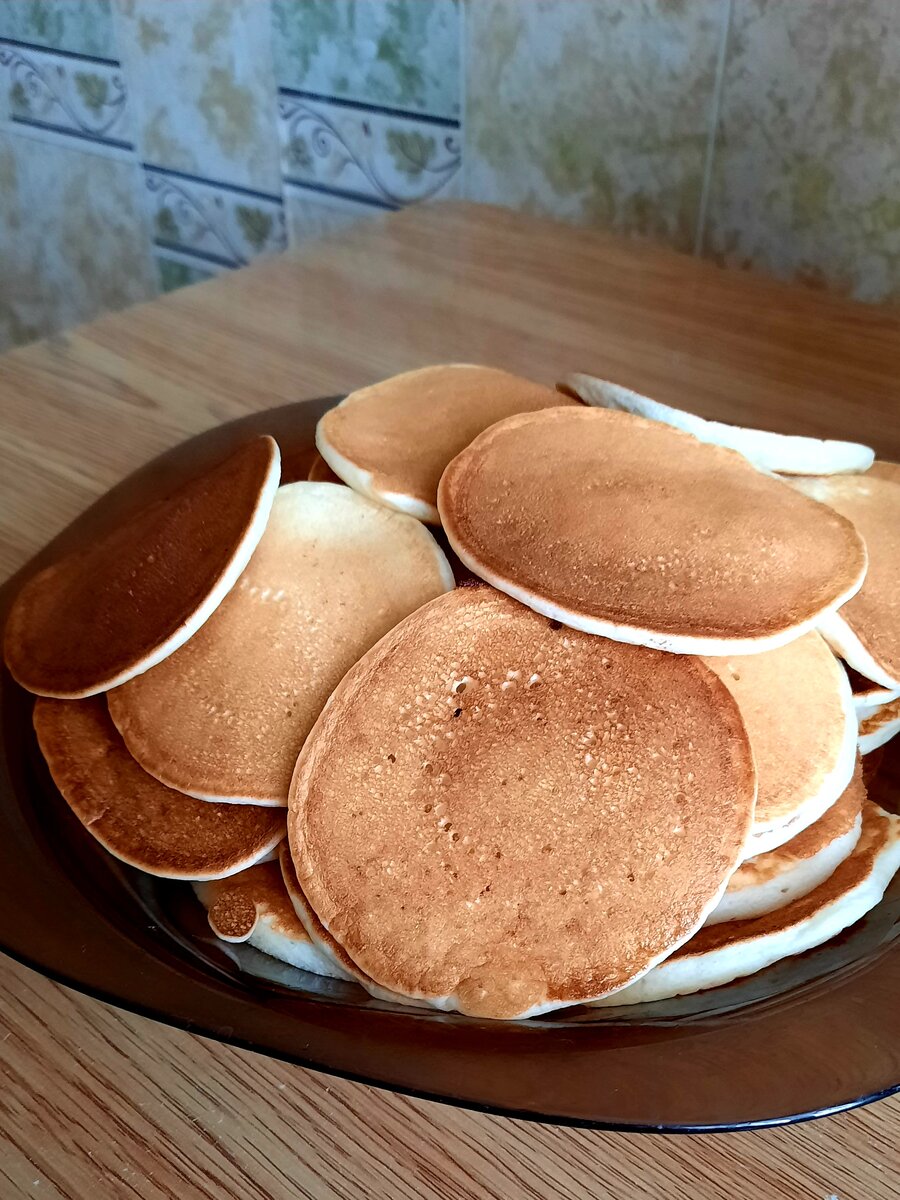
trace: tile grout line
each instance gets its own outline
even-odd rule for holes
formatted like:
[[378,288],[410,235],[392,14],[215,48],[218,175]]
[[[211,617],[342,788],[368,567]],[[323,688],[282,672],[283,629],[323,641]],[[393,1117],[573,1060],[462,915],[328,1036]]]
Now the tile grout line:
[[724,83],[724,79],[732,25],[734,0],[722,0],[723,12],[720,33],[707,143],[704,158],[703,176],[697,216],[693,253],[696,258],[702,256],[704,246],[714,160],[720,122]]

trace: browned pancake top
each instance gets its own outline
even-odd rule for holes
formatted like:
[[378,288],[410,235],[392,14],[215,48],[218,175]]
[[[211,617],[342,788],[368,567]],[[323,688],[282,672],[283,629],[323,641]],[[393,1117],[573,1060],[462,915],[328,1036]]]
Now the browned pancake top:
[[166,787],[143,771],[126,749],[109,716],[104,698],[95,697],[79,701],[37,700],[34,711],[34,723],[42,752],[57,786],[77,818],[114,855],[150,873],[190,879],[223,873],[257,857],[276,842],[283,828],[283,813],[254,807],[209,803],[191,798]]
[[342,487],[302,482],[279,489],[265,535],[235,588],[193,638],[162,663],[109,694],[110,711],[132,754],[155,776],[171,786],[200,795],[284,805],[298,751],[333,688],[347,670],[379,637],[415,608],[449,586],[449,573],[431,534],[420,522],[389,510]]
[[813,631],[785,646],[755,655],[709,657],[704,659],[734,695],[747,728],[757,767],[758,791],[753,828],[763,830],[788,823],[803,805],[815,797],[841,760],[848,728],[849,703],[842,667],[822,637]]
[[900,720],[900,698],[884,703],[875,713],[865,718],[860,722],[859,729],[860,736],[865,736],[873,734],[886,725]]
[[849,833],[860,815],[866,792],[863,782],[861,765],[858,761],[854,777],[839,799],[816,821],[787,842],[771,851],[760,854],[743,862],[728,882],[730,892],[761,885],[785,872],[795,865],[814,856],[833,842]]
[[251,935],[259,917],[268,916],[276,932],[297,942],[309,942],[309,937],[296,915],[285,888],[279,863],[275,861],[256,865],[225,879],[213,881],[206,885],[204,902],[207,906],[210,926],[220,936],[229,940],[244,940]]
[[825,882],[808,894],[775,911],[755,918],[724,922],[702,928],[684,945],[674,952],[673,958],[685,958],[710,952],[737,942],[747,942],[779,932],[806,920],[826,905],[838,899],[864,881],[871,872],[878,855],[897,834],[888,815],[868,800],[864,800],[862,829],[859,841],[852,854],[842,862]]
[[309,469],[307,479],[311,482],[326,482],[338,484],[342,484],[343,481],[334,473],[327,463],[318,452],[316,452]]
[[25,688],[42,695],[77,697],[102,691],[137,669],[188,624],[220,582],[247,537],[276,461],[277,447],[271,438],[263,436],[248,442],[216,468],[130,518],[104,538],[39,573],[25,585],[11,609],[5,631],[4,654],[12,674]]
[[739,856],[749,825],[756,783],[749,746],[735,703],[700,660],[618,644],[562,628],[490,588],[464,588],[427,604],[384,638],[341,682],[301,753],[292,784],[289,823],[296,876],[313,912],[361,970],[392,992],[430,997],[455,994],[463,1011],[486,1016],[514,1016],[538,1004],[575,1002],[625,983],[699,923]]
[[482,434],[450,464],[439,485],[439,509],[450,542],[471,567],[492,581],[575,614],[629,629],[696,638],[763,638],[807,621],[855,585],[865,567],[864,548],[850,523],[762,473],[736,452],[704,443],[664,425],[619,412],[575,407],[511,417]]
[[794,486],[818,500],[829,505],[855,525],[865,542],[869,557],[869,567],[863,587],[840,611],[841,616],[879,666],[895,679],[900,680],[900,479],[891,473],[877,472],[873,469],[865,474],[821,477],[794,481]]
[[381,492],[401,493],[434,506],[439,479],[448,462],[478,434],[494,422],[515,413],[581,402],[564,398],[551,389],[501,370],[466,364],[427,367],[398,375],[350,394],[342,404],[323,415],[319,427],[328,444],[358,468],[372,474],[374,487]]

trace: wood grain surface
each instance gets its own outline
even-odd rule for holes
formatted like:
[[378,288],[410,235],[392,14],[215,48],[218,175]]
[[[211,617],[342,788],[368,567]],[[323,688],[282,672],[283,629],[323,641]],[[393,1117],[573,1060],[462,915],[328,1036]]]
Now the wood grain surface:
[[[623,242],[496,210],[453,203],[405,211],[319,244],[300,256],[274,260],[181,292],[0,358],[0,576],[13,572],[100,493],[158,452],[220,421],[287,401],[343,391],[402,369],[437,361],[481,361],[552,382],[569,370],[589,370],[708,415],[777,429],[868,441],[883,457],[900,458],[900,316],[716,268],[647,245]],[[300,1197],[658,1198],[662,1200],[885,1200],[896,1195],[899,1098],[803,1126],[750,1133],[668,1138],[571,1130],[475,1114],[340,1081],[171,1030],[81,997],[3,958],[0,968],[0,1200],[34,1197],[97,1200],[124,1196],[265,1200]]]

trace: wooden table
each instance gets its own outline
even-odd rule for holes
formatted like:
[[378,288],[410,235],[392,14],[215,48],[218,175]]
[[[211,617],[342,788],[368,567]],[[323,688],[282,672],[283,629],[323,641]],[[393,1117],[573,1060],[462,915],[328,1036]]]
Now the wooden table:
[[[320,244],[298,257],[278,259],[147,304],[0,358],[0,577],[14,570],[97,495],[159,451],[219,421],[306,396],[335,393],[413,366],[448,360],[482,361],[551,382],[568,370],[590,370],[703,413],[774,428],[867,440],[885,457],[900,458],[900,316],[719,269],[663,250],[594,235],[494,209],[454,204],[407,210]],[[896,1195],[899,1098],[802,1127],[690,1138],[608,1134],[533,1125],[411,1100],[284,1065],[151,1023],[85,999],[3,959],[0,963],[0,1198],[255,1198],[572,1197],[722,1200],[885,1200]]]

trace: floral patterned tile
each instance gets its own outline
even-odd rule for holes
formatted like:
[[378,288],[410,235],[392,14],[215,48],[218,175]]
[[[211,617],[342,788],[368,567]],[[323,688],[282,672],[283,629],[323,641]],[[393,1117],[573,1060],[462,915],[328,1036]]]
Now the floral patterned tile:
[[157,253],[156,260],[158,278],[161,292],[167,293],[192,284],[212,278],[216,272],[202,269],[192,263],[173,257],[163,257],[162,253]]
[[110,0],[0,0],[0,39],[10,39],[38,46],[109,59],[117,58]]
[[280,186],[278,143],[274,116],[276,108],[269,5],[257,0],[116,0],[120,47],[136,113],[137,143],[141,158],[152,165],[181,171],[226,183],[277,194]]
[[546,0],[476,0],[467,7],[465,157],[466,194],[473,199],[505,204],[583,222],[657,237],[686,250],[694,244],[709,133],[717,60],[728,0],[584,0],[562,3]]
[[4,246],[3,269],[0,273],[0,348],[59,330],[155,295],[158,290],[141,198],[141,173],[135,164],[0,132],[0,244]]
[[453,118],[460,115],[460,56],[461,14],[458,0],[272,0],[273,37],[277,86]]
[[282,93],[279,103],[282,170],[286,182],[311,190],[390,208],[425,199],[457,195],[461,152],[459,124],[453,120],[381,111],[350,102],[312,98],[307,95]]
[[791,4],[752,0],[735,0],[710,198],[706,247],[719,261],[732,266],[756,267],[777,275],[835,289],[865,300],[900,299],[900,162],[895,145],[900,118],[900,7],[892,0],[792,0]]

